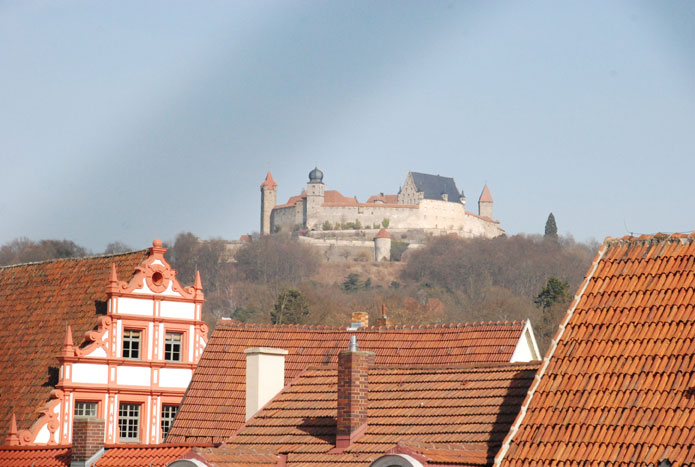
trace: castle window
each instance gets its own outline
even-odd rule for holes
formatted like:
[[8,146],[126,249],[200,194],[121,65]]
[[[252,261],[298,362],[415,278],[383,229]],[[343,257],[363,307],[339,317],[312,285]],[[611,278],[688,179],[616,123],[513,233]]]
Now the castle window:
[[140,360],[141,337],[141,333],[142,334],[140,330],[126,329],[124,330],[123,345],[123,358]]
[[182,333],[168,332],[167,331],[165,339],[165,361],[181,361],[182,349]]
[[178,406],[172,405],[162,405],[161,423],[162,437],[162,441],[164,441],[172,425],[178,410]]
[[97,417],[97,402],[80,401],[76,401],[75,406],[74,415],[82,417]]
[[120,437],[120,441],[127,442],[139,441],[140,405],[131,403],[121,403],[119,409],[119,420],[118,418]]

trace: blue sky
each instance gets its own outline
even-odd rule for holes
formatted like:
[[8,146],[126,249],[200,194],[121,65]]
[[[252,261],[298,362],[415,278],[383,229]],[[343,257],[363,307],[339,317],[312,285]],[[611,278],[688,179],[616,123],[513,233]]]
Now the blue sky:
[[138,248],[148,246],[153,238],[172,239],[180,231],[232,239],[259,229],[260,184],[269,169],[279,185],[280,202],[300,191],[315,163],[324,171],[326,187],[363,200],[377,192],[396,193],[409,170],[452,176],[467,195],[472,210],[485,182],[495,201],[494,214],[508,233],[541,233],[548,213],[554,211],[560,231],[581,240],[626,234],[695,230],[693,175],[695,163],[695,3],[622,1],[312,2],[94,2],[0,1],[0,164],[0,244],[17,237],[71,239],[97,252],[116,239]]

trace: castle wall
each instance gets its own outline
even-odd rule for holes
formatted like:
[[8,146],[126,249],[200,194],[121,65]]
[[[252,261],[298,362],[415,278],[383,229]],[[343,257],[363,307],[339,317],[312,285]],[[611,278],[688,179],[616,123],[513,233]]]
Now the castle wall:
[[311,218],[307,221],[307,228],[321,229],[324,222],[328,221],[333,224],[338,223],[353,222],[357,220],[366,228],[370,227],[374,224],[381,224],[385,218],[389,219],[389,228],[404,228],[417,225],[419,216],[417,208],[412,206],[407,207],[403,206],[385,205],[380,205],[366,206],[362,205],[356,206],[322,206],[320,210],[315,217]]
[[277,207],[272,211],[271,223],[274,233],[278,228],[284,232],[291,232],[296,225],[304,225],[304,202],[298,202],[295,206]]
[[476,237],[481,236],[489,238],[497,237],[505,233],[503,229],[501,229],[498,223],[488,220],[480,218],[480,217],[470,213],[466,213],[466,217],[465,226],[463,230],[463,237]]

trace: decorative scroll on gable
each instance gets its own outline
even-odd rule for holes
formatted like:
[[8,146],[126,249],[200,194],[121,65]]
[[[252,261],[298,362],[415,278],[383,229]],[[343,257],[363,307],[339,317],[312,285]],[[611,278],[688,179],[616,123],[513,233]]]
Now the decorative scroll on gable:
[[96,327],[86,332],[81,345],[75,345],[72,336],[72,328],[68,324],[62,350],[58,358],[60,365],[58,386],[51,394],[39,417],[30,429],[19,432],[16,441],[22,445],[70,444],[76,402],[93,404],[100,417],[106,420],[105,442],[119,443],[118,419],[121,396],[129,403],[139,404],[142,409],[140,441],[146,444],[163,442],[161,414],[163,405],[178,407],[207,342],[208,327],[202,319],[203,292],[199,272],[192,287],[182,287],[176,278],[176,272],[164,258],[165,249],[160,240],[154,240],[148,255],[136,268],[131,281],[118,281],[116,266],[112,264],[106,288],[107,299],[107,314],[96,317]]
[[162,246],[161,240],[155,239],[149,257],[138,266],[134,275],[129,282],[118,281],[114,266],[112,270],[107,291],[108,296],[130,294],[158,294],[170,296],[177,296],[198,302],[205,301],[199,273],[196,273],[195,284],[191,287],[182,287],[176,278],[176,273],[163,256],[167,249]]

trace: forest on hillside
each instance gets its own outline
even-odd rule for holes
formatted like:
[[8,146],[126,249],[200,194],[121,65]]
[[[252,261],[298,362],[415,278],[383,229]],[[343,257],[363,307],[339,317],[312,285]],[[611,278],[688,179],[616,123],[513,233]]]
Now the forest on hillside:
[[[390,318],[398,325],[415,325],[460,322],[531,319],[541,351],[545,350],[598,248],[598,244],[587,244],[554,235],[517,235],[492,239],[462,239],[456,236],[432,237],[425,246],[408,254],[407,261],[386,263],[323,263],[318,251],[288,235],[275,235],[255,238],[230,256],[227,241],[221,238],[202,240],[191,233],[181,233],[168,244],[167,258],[178,273],[178,279],[183,285],[193,284],[196,270],[200,270],[205,294],[204,318],[212,328],[220,317],[231,317],[241,321],[348,326],[353,311],[367,311],[372,322],[379,317],[383,303]],[[0,247],[0,265],[86,255],[90,252],[71,241],[16,239]],[[112,254],[130,250],[127,245],[114,241],[102,254]]]

